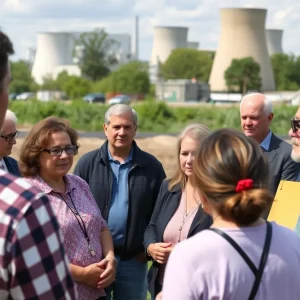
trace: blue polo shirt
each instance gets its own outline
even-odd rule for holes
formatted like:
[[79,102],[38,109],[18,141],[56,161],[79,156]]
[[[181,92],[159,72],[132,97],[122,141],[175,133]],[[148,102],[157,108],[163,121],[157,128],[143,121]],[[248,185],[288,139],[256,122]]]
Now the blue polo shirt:
[[133,149],[132,147],[129,155],[125,161],[121,164],[118,160],[114,160],[108,149],[109,162],[113,173],[113,183],[110,203],[110,207],[108,219],[108,226],[111,232],[113,240],[114,247],[122,247],[125,239],[127,221],[128,213],[129,192],[128,185],[128,175],[132,165]]

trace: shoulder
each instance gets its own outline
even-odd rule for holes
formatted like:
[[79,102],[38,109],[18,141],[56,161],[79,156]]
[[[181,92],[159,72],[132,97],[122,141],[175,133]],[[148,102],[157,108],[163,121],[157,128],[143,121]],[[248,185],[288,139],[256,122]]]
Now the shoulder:
[[48,202],[48,199],[43,192],[38,189],[30,182],[22,178],[16,177],[11,174],[5,174],[0,173],[0,212],[5,215],[16,221],[20,220],[28,210],[30,207],[39,206],[39,202],[44,203]]
[[100,152],[101,147],[97,149],[93,150],[84,154],[79,158],[78,163],[79,165],[79,163],[83,165],[85,165],[85,164],[93,161],[97,156]]
[[154,166],[158,168],[161,168],[162,166],[161,162],[154,156],[153,155],[149,153],[144,151],[141,149],[136,145],[136,154],[135,154],[137,159],[144,162],[146,164]]
[[299,246],[299,252],[300,250],[300,240],[296,233],[290,229],[286,227],[280,225],[275,222],[271,222],[274,233],[275,234],[280,235],[283,239],[281,240],[283,240],[298,244]]
[[290,156],[290,153],[292,149],[292,145],[280,138],[273,133],[272,138],[278,145],[280,150],[279,151],[287,152]]
[[87,188],[89,187],[86,181],[80,177],[76,175],[72,174],[71,174],[64,175],[67,177],[67,179],[71,184],[72,185],[76,187],[81,186]]
[[5,160],[11,163],[16,164],[17,164],[17,160],[9,156],[5,156],[4,159]]

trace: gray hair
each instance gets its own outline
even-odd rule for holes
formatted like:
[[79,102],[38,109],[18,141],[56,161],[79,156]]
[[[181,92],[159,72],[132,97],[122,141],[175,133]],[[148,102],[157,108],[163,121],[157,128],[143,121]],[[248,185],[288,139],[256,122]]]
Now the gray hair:
[[187,136],[191,137],[192,139],[196,141],[200,141],[202,140],[209,135],[210,135],[211,132],[208,127],[202,124],[196,123],[194,123],[189,125],[185,128],[183,130],[179,135],[178,138],[178,150],[180,150],[181,142],[183,139],[184,138]]
[[9,120],[15,123],[16,125],[18,120],[17,118],[14,112],[13,112],[9,110],[7,110],[5,115],[5,119],[3,120]]
[[267,116],[268,115],[272,113],[273,113],[273,106],[272,101],[267,98],[266,96],[260,93],[256,92],[249,92],[243,97],[240,103],[240,110],[242,105],[243,101],[251,96],[263,96],[264,102],[264,112]]
[[125,114],[129,112],[132,113],[133,121],[134,125],[138,125],[137,124],[138,119],[136,111],[132,108],[124,104],[115,104],[108,109],[105,114],[105,124],[109,125],[111,115],[115,115],[119,116]]

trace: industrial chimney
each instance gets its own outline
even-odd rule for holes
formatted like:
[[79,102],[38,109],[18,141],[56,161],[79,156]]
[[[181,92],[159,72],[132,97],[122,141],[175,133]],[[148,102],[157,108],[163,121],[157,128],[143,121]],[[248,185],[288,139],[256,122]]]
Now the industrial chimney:
[[273,54],[282,53],[283,53],[282,44],[282,42],[283,30],[273,29],[267,29],[266,32],[266,38],[268,50],[269,55],[272,56]]
[[271,91],[275,90],[275,86],[274,77],[268,52],[266,41],[265,27],[266,13],[266,9],[230,8],[221,9],[221,33],[218,47],[211,72],[209,81],[212,91],[227,91],[227,87],[225,83],[224,74],[227,68],[230,66],[233,59],[238,59],[251,56],[254,60],[260,64],[260,75],[262,79],[262,91]]

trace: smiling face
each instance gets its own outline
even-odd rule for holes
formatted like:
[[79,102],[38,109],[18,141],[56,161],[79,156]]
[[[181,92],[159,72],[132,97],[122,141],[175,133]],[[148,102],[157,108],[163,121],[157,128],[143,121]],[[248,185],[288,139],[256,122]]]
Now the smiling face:
[[[73,160],[74,155],[67,154],[64,150],[61,155],[55,156],[49,154],[48,152],[42,151],[39,156],[40,172],[40,176],[43,178],[51,178],[55,180],[59,180],[65,175],[66,175],[72,166]],[[70,137],[66,131],[62,131],[60,132],[55,132],[50,135],[48,142],[45,148],[46,149],[64,148],[68,146],[72,145]]]
[[126,113],[121,115],[111,115],[110,118],[109,124],[104,124],[104,131],[107,138],[110,146],[114,148],[130,148],[136,133],[136,126],[133,121],[133,116],[131,112]]
[[193,164],[195,157],[196,150],[200,147],[199,146],[195,140],[188,136],[187,136],[182,139],[181,143],[181,147],[179,156],[180,166],[181,169],[187,177],[191,176],[193,172]]

